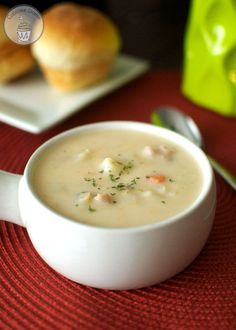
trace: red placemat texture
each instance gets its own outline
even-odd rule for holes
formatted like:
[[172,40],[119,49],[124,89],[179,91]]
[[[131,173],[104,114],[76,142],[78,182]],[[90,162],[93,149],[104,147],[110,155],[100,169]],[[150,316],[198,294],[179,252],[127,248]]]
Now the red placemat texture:
[[[218,200],[214,225],[206,246],[201,253],[185,271],[171,279],[160,284],[148,288],[128,291],[112,291],[96,289],[80,285],[64,278],[47,266],[34,249],[24,228],[2,221],[0,223],[0,329],[142,329],[194,329],[225,330],[236,329],[236,193],[216,174]],[[132,120],[149,122],[151,112],[156,106],[167,104],[181,108],[195,119],[201,129],[205,139],[208,152],[217,159],[236,175],[236,119],[223,117],[213,112],[194,105],[182,96],[180,90],[181,77],[179,71],[162,71],[148,73],[91,105],[59,125],[39,135],[33,135],[1,123],[0,148],[0,168],[16,173],[22,173],[28,159],[34,150],[47,139],[67,129],[86,123],[108,120]]]

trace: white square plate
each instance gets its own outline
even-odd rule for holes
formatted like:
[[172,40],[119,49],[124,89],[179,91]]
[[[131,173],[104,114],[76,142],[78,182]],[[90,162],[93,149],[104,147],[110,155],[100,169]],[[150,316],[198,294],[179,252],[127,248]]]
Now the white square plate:
[[108,78],[102,82],[85,90],[66,94],[57,91],[50,87],[45,80],[40,72],[36,71],[29,75],[21,79],[15,81],[7,85],[0,87],[0,121],[4,122],[32,133],[39,133],[61,121],[67,117],[80,110],[90,103],[116,89],[148,70],[149,66],[148,62],[144,60],[125,55],[121,55],[117,58],[112,71]]

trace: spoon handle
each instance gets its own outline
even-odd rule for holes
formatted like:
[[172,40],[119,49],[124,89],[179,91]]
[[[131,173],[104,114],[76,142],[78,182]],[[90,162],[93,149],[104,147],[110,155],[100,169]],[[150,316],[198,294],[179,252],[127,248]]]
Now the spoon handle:
[[236,177],[233,175],[227,170],[217,161],[213,158],[211,156],[207,155],[210,162],[215,171],[222,176],[229,185],[235,190],[236,190]]

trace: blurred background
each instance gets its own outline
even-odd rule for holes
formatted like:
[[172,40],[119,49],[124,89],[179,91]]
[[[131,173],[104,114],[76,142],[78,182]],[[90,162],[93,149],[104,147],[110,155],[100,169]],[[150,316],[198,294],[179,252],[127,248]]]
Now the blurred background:
[[[178,68],[182,66],[183,54],[183,41],[190,0],[124,0],[102,0],[98,1],[92,0],[86,0],[82,1],[72,1],[77,3],[94,7],[104,12],[110,16],[120,29],[123,42],[122,52],[128,54],[144,58],[150,60],[151,64],[154,69],[169,68]],[[49,1],[39,4],[35,1],[25,2],[35,7],[41,12],[49,7],[59,1]],[[23,2],[3,1],[2,4],[12,7]]]

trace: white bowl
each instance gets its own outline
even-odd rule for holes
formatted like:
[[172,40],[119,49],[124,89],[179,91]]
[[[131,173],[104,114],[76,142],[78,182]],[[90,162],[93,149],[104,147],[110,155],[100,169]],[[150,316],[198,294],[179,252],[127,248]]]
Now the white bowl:
[[[0,218],[25,226],[35,248],[43,259],[55,270],[66,277],[79,283],[99,288],[110,289],[134,289],[149,286],[163,281],[175,275],[187,267],[197,256],[205,244],[211,229],[215,211],[216,199],[215,183],[212,169],[206,156],[199,148],[183,137],[171,131],[151,125],[137,122],[115,121],[113,122],[104,122],[82,126],[65,132],[51,139],[36,150],[28,162],[23,176],[14,175],[2,172],[0,176],[0,200],[5,207],[0,211]],[[31,177],[32,169],[43,151],[50,145],[66,137],[86,131],[113,129],[124,129],[150,133],[173,141],[192,154],[201,170],[203,178],[203,183],[201,191],[197,199],[186,209],[175,216],[161,222],[142,226],[125,228],[107,228],[88,225],[76,222],[57,213],[45,205],[36,195],[32,186]]]

